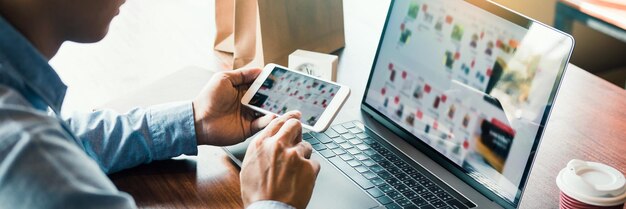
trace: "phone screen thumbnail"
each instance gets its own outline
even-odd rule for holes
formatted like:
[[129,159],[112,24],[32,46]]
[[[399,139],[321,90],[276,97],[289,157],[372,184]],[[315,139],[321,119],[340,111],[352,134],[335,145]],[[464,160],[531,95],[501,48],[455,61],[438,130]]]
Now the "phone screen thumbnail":
[[336,94],[340,87],[334,84],[323,81],[297,73],[289,71],[283,68],[275,67],[256,93],[251,100],[249,104],[280,115],[289,111],[296,110],[300,111],[302,114],[301,122],[310,126],[314,126]]

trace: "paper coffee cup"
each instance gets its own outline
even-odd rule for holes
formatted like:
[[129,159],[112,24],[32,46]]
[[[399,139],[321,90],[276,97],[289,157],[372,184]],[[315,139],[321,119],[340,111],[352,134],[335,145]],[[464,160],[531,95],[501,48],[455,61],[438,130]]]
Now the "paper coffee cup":
[[569,162],[565,168],[560,171],[556,179],[557,185],[561,191],[560,204],[560,208],[623,208],[626,197],[626,180],[621,172],[611,167],[604,164],[593,162],[588,162],[574,159]]

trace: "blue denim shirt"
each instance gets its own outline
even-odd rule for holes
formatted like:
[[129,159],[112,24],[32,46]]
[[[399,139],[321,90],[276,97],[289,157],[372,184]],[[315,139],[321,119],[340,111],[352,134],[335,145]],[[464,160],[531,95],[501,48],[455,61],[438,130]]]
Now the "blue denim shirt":
[[[192,106],[190,102],[184,102],[161,105],[143,109],[139,108],[122,115],[108,110],[82,114],[75,113],[66,118],[61,118],[59,114],[67,88],[41,54],[18,32],[0,16],[0,208],[136,208],[131,195],[118,191],[105,174],[153,161],[171,158],[182,154],[193,155],[197,154],[197,149]],[[285,204],[273,201],[260,201],[253,204],[248,208],[292,208]]]

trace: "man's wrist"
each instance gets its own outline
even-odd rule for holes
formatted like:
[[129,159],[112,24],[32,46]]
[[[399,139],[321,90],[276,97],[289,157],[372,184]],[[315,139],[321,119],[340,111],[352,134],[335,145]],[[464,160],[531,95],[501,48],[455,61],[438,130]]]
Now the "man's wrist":
[[197,144],[193,112],[193,108],[191,102],[177,102],[153,106],[149,108],[149,113],[148,122],[150,133],[154,139],[154,143],[152,148],[155,155],[155,159],[165,159],[180,155],[182,154],[193,155],[197,154]]

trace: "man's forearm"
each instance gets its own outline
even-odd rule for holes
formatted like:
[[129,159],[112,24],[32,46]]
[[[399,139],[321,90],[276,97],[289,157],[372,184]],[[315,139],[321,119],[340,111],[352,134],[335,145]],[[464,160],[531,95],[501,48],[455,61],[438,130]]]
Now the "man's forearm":
[[110,110],[106,110],[85,114],[75,114],[69,117],[66,121],[79,139],[79,143],[88,155],[93,158],[106,173],[110,173],[151,161],[171,158],[182,154],[195,155],[197,151],[197,143],[194,129],[193,112],[190,102],[179,102],[150,107],[145,109],[139,108],[132,110],[125,114],[119,114]]

